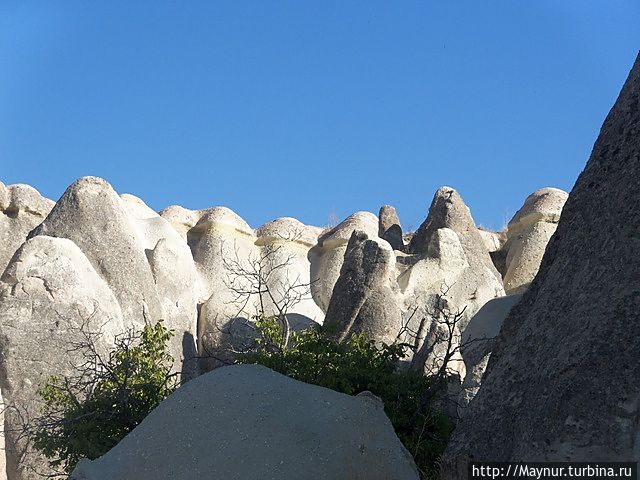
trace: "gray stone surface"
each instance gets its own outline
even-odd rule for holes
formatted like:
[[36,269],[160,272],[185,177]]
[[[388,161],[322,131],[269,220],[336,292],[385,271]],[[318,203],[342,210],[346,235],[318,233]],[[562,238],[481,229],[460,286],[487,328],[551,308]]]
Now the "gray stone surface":
[[378,236],[388,242],[394,250],[404,251],[403,233],[399,218],[395,208],[389,205],[385,205],[380,208],[378,217],[379,219],[379,229]]
[[417,480],[419,476],[412,459],[395,434],[379,400],[371,395],[349,396],[320,387],[301,383],[257,365],[239,365],[219,369],[195,379],[169,397],[121,442],[104,456],[94,461],[81,461],[71,476],[71,480],[169,480],[193,478],[212,478],[246,480],[280,479],[299,480],[315,479],[320,480]]
[[333,292],[334,286],[339,276],[348,242],[355,229],[364,232],[372,239],[378,238],[378,219],[373,213],[360,211],[351,215],[335,227],[320,236],[317,244],[308,253],[311,264],[311,277],[314,281],[311,291],[314,300],[321,309],[326,312]]
[[75,243],[90,261],[100,276],[104,278],[118,300],[127,325],[139,327],[144,325],[146,319],[153,322],[163,318],[161,303],[157,293],[154,280],[144,252],[144,247],[124,209],[120,198],[105,180],[95,177],[84,177],[73,183],[64,193],[43,223],[30,233],[30,237],[44,235],[70,239]]
[[140,199],[124,193],[121,198],[124,211],[136,234],[149,264],[163,315],[164,325],[175,332],[169,344],[169,352],[175,360],[174,370],[183,372],[185,379],[191,378],[198,373],[196,344],[198,284],[199,280],[191,252],[186,242],[167,220],[161,217]]
[[409,245],[409,252],[423,254],[427,251],[431,238],[439,228],[449,228],[457,234],[470,263],[474,267],[482,265],[501,281],[501,276],[494,267],[482,237],[479,232],[471,215],[470,211],[457,191],[444,185],[435,194],[426,219],[416,232]]
[[507,233],[507,240],[503,248],[506,253],[504,269],[504,281],[505,291],[509,294],[520,293],[526,290],[538,271],[547,245],[557,226],[563,207],[568,195],[565,191],[554,188],[544,188],[535,192],[528,197],[522,207],[509,223]]
[[54,202],[41,196],[34,188],[26,185],[18,184],[6,186],[0,182],[0,277],[13,255],[26,239],[29,232],[43,221],[53,207]]
[[466,478],[468,460],[615,461],[640,460],[640,440],[638,422],[640,411],[640,307],[640,169],[640,55],[617,101],[605,121],[586,167],[578,179],[564,207],[558,227],[547,248],[538,274],[518,305],[513,308],[505,321],[489,362],[482,386],[469,407],[469,411],[453,434],[443,462],[443,478],[448,479]]
[[501,275],[495,268],[483,239],[467,207],[458,193],[450,187],[441,187],[435,194],[427,217],[412,239],[408,247],[409,252],[419,257],[418,261],[409,269],[401,274],[398,280],[404,296],[405,310],[410,311],[417,306],[424,312],[432,308],[436,296],[446,292],[447,302],[453,312],[464,310],[459,327],[462,332],[472,316],[489,300],[504,295]]
[[395,258],[391,249],[387,243],[369,239],[366,233],[354,230],[347,246],[339,277],[334,287],[332,297],[328,307],[324,325],[335,332],[338,338],[345,339],[350,333],[361,332],[367,334],[371,339],[380,342],[392,343],[400,329],[402,316],[398,302],[398,291],[395,279]]
[[461,335],[460,348],[466,371],[458,403],[461,408],[458,409],[460,415],[466,413],[466,407],[476,394],[481,384],[483,374],[504,320],[510,311],[520,300],[522,295],[517,294],[508,296],[496,298],[487,302],[473,317]]
[[44,383],[49,375],[69,375],[83,360],[73,349],[73,343],[85,340],[80,329],[83,325],[88,332],[103,331],[103,336],[95,341],[96,347],[104,355],[112,344],[114,335],[122,332],[124,328],[120,306],[106,283],[97,273],[89,261],[72,241],[39,235],[29,240],[19,249],[1,278],[0,289],[0,385],[5,406],[4,437],[8,479],[14,480],[34,480],[43,478],[38,473],[52,473],[47,460],[27,447],[22,431],[25,424],[39,414],[40,402],[36,392]]

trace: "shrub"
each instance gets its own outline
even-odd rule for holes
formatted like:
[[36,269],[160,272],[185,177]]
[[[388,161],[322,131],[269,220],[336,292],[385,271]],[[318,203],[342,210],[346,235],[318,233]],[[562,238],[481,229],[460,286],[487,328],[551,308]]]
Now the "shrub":
[[66,377],[52,376],[38,392],[43,402],[42,415],[37,419],[33,440],[34,447],[50,459],[51,466],[63,469],[66,473],[70,473],[81,458],[95,459],[107,452],[134,428],[165,398],[176,388],[176,375],[170,373],[173,359],[167,352],[167,343],[173,334],[159,321],[155,326],[147,325],[140,331],[130,330],[116,338],[115,347],[103,362],[96,350],[95,337],[88,336],[82,347],[85,364],[78,367],[74,375]]
[[386,413],[393,425],[397,435],[411,454],[424,477],[438,477],[438,461],[445,447],[452,428],[450,421],[431,404],[423,405],[423,394],[433,386],[432,379],[415,370],[400,370],[397,365],[406,355],[404,347],[399,345],[386,345],[378,346],[361,334],[354,334],[345,342],[341,343],[328,336],[318,327],[292,334],[289,349],[280,349],[282,330],[277,319],[258,316],[255,321],[259,336],[256,350],[240,356],[237,361],[241,363],[258,363],[297,380],[321,386],[352,395],[368,390],[382,399]]

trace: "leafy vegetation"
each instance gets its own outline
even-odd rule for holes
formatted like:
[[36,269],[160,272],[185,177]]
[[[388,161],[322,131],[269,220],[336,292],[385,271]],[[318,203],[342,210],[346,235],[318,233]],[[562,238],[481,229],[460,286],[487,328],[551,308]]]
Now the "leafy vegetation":
[[80,345],[85,361],[72,376],[52,376],[38,392],[43,402],[42,415],[38,420],[33,439],[34,447],[48,457],[52,466],[70,473],[81,458],[95,459],[107,452],[134,428],[165,398],[176,388],[176,376],[170,373],[173,359],[167,352],[167,343],[173,334],[160,321],[154,325],[147,325],[139,332],[131,330],[116,338],[116,346],[104,361],[96,348],[96,339],[88,334],[85,341]]
[[386,413],[393,425],[397,435],[413,456],[423,476],[429,478],[439,478],[438,467],[439,459],[446,445],[452,429],[451,421],[433,406],[433,402],[424,403],[424,392],[444,389],[447,385],[434,385],[432,379],[415,370],[402,370],[397,367],[406,354],[405,347],[400,345],[386,345],[378,346],[361,334],[354,334],[345,342],[337,342],[319,328],[313,328],[297,333],[292,333],[288,349],[281,349],[283,329],[276,318],[257,316],[256,323],[259,336],[256,349],[240,356],[237,362],[260,364],[295,379],[352,395],[368,390],[382,399]]

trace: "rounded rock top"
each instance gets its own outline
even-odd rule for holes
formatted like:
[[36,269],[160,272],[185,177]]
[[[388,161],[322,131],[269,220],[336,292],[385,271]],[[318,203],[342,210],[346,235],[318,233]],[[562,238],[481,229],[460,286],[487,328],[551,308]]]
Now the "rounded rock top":
[[6,186],[0,182],[0,211],[26,212],[44,217],[49,213],[55,204],[55,202],[43,196],[34,188],[25,184],[14,184]]
[[332,243],[347,243],[354,231],[358,230],[367,234],[368,238],[373,239],[378,238],[378,233],[379,225],[377,216],[370,212],[360,211],[351,215],[335,227],[324,234],[319,240],[323,246]]
[[559,219],[563,207],[568,197],[568,193],[560,189],[551,187],[547,187],[538,190],[529,195],[520,209],[514,216],[509,223],[510,226],[520,223],[528,216],[533,215],[539,219],[535,221],[543,220],[556,223]]
[[297,242],[313,246],[317,243],[318,238],[324,230],[320,227],[310,226],[304,224],[298,220],[292,217],[281,217],[268,222],[257,229],[256,232],[257,237],[279,239],[286,241],[290,241]]
[[205,228],[209,225],[216,224],[222,224],[232,227],[241,232],[250,235],[254,235],[254,231],[247,223],[247,222],[229,208],[219,206],[211,208],[197,211],[200,217],[196,224],[196,228]]

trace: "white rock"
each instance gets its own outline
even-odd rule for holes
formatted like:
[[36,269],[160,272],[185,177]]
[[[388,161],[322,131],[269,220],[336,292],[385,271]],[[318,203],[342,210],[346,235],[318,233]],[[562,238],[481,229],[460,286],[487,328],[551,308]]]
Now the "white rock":
[[279,479],[298,480],[335,480],[347,478],[351,480],[417,480],[419,475],[411,457],[396,436],[379,400],[370,395],[352,396],[296,381],[258,365],[239,365],[219,369],[193,380],[170,396],[121,442],[104,456],[94,461],[81,461],[70,478],[76,480],[170,480],[196,477],[247,480]]
[[73,349],[73,343],[85,340],[80,330],[83,325],[88,332],[102,331],[103,335],[94,341],[98,349],[104,356],[113,344],[114,336],[125,329],[119,304],[106,283],[97,273],[87,258],[72,241],[40,235],[29,240],[20,248],[6,270],[0,282],[0,349],[0,381],[5,406],[5,435],[8,479],[17,480],[33,480],[41,478],[33,470],[49,472],[48,461],[29,449],[24,454],[25,438],[20,434],[24,419],[39,414],[40,401],[36,393],[50,375],[69,375],[83,360]]

